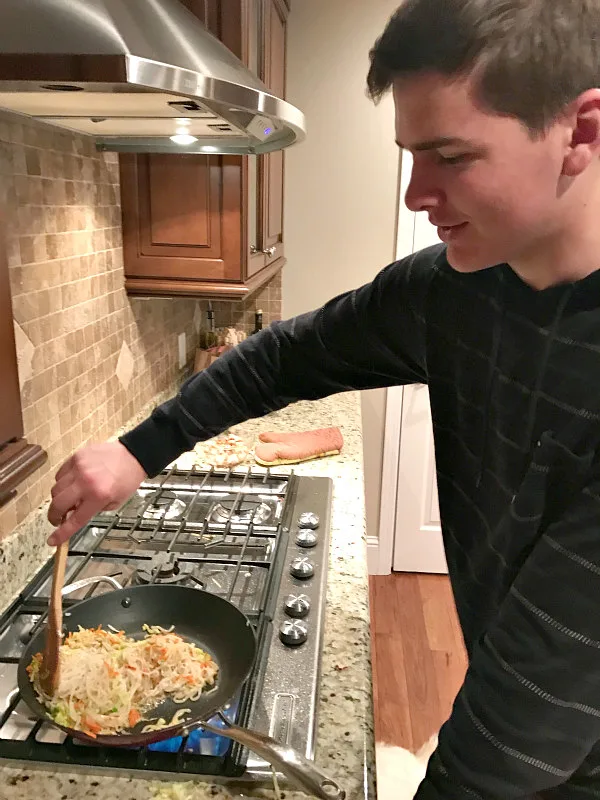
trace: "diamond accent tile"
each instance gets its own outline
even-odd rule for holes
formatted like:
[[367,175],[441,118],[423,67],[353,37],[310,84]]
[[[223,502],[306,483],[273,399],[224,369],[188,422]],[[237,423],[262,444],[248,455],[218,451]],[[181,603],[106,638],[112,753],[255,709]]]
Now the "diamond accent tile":
[[14,330],[17,355],[19,381],[21,392],[24,385],[32,376],[32,361],[35,350],[34,345],[17,322],[14,320]]
[[123,341],[116,367],[116,376],[124,390],[127,391],[134,373],[134,361],[133,356],[129,347],[125,341]]

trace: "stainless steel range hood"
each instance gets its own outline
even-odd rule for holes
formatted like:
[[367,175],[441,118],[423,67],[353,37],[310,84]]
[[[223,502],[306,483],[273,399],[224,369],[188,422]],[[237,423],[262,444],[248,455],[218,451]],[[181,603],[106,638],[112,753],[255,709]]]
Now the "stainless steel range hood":
[[270,94],[262,83],[177,0],[0,0],[0,108],[32,116],[45,122],[94,137],[99,150],[243,154],[276,151],[304,138],[304,117],[296,107]]

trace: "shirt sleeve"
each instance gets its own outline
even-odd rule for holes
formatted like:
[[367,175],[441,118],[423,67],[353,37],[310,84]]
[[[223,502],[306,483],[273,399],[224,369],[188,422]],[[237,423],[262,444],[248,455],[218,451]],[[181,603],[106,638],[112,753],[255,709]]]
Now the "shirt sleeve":
[[185,382],[177,396],[154,411],[151,417],[120,439],[150,475],[155,475],[181,453],[192,448],[196,442],[207,439],[244,420],[259,417],[299,400],[314,400],[339,392],[426,381],[424,305],[427,288],[441,248],[433,247],[388,266],[369,284],[336,297],[318,310],[278,323],[251,337]]
[[587,778],[598,773],[596,757],[588,768],[585,760],[600,740],[600,468],[595,470],[564,513],[545,529],[526,559],[507,594],[495,623],[474,647],[467,675],[450,718],[440,732],[438,748],[430,760],[427,772],[414,800],[464,799],[509,800],[542,794],[545,798],[566,796],[553,788],[570,780],[583,787]]

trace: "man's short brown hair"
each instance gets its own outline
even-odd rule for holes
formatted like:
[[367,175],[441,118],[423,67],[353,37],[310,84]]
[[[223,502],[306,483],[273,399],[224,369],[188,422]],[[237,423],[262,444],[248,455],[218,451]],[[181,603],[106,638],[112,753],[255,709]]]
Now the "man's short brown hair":
[[371,64],[367,80],[369,95],[376,101],[390,88],[395,78],[426,72],[459,77],[475,72],[480,102],[492,111],[519,119],[534,133],[543,132],[568,104],[584,91],[600,85],[600,0],[405,0],[392,17],[370,53]]

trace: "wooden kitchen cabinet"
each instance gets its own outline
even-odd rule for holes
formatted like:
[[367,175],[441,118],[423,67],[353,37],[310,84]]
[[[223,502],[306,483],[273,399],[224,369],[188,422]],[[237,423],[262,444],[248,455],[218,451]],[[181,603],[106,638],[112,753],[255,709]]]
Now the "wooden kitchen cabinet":
[[45,462],[48,456],[39,446],[29,444],[24,437],[17,359],[14,334],[12,305],[8,269],[6,243],[3,231],[0,231],[0,400],[2,407],[0,418],[0,506],[7,502],[15,493],[18,484]]
[[0,417],[0,448],[12,440],[22,438],[23,432],[19,384],[13,325],[13,318],[8,270],[4,245],[0,254],[0,371],[2,390],[2,413]]
[[[131,294],[171,296],[180,295],[242,300],[272,277],[284,264],[283,231],[283,201],[284,153],[278,152],[261,156],[234,156],[139,154],[120,154],[120,165],[125,277],[126,290]],[[286,26],[289,9],[285,0],[207,0],[181,0],[204,23],[205,8],[208,13],[208,28],[216,35],[257,74],[276,95],[285,95]]]

